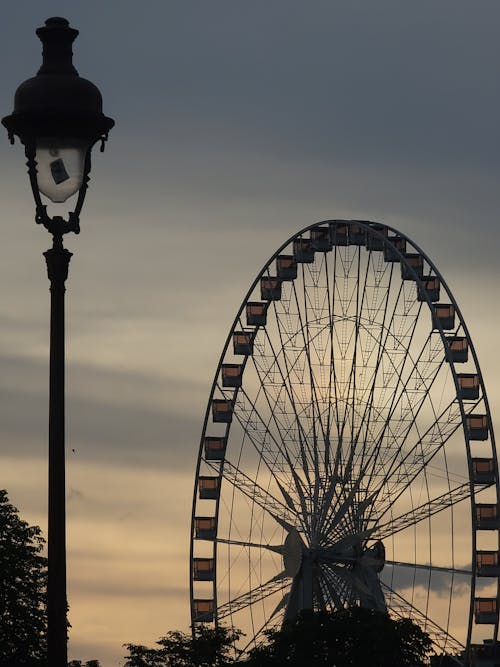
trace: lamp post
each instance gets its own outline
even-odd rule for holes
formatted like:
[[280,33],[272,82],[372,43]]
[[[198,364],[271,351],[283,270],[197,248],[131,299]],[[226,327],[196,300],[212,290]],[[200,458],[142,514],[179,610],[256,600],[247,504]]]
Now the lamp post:
[[[13,113],[2,119],[12,144],[16,135],[25,147],[29,178],[35,202],[35,220],[52,234],[53,244],[44,254],[46,261],[51,294],[50,339],[48,528],[47,640],[49,667],[67,667],[67,620],[65,510],[65,456],[64,305],[65,283],[72,253],[63,247],[63,235],[69,232],[79,233],[79,218],[89,181],[91,149],[96,142],[101,142],[101,151],[115,121],[103,115],[101,94],[95,85],[79,76],[72,63],[72,44],[78,34],[64,18],[52,17],[36,32],[43,45],[43,63],[36,76],[21,83],[15,94]],[[56,203],[62,203],[73,195],[77,195],[75,208],[66,219],[59,215],[49,216],[41,195]]]

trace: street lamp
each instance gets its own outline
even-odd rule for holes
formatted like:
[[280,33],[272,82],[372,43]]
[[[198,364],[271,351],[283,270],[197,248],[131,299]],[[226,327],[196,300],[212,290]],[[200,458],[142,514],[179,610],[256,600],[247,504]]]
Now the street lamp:
[[[101,94],[95,85],[79,76],[72,63],[72,44],[78,34],[64,18],[52,17],[36,32],[43,45],[43,63],[36,76],[21,83],[15,94],[13,113],[2,119],[12,144],[16,135],[25,147],[29,178],[36,206],[35,220],[52,234],[53,247],[45,252],[51,295],[49,408],[48,575],[47,596],[48,634],[48,664],[52,667],[67,667],[67,617],[65,519],[65,423],[64,400],[64,304],[65,282],[72,253],[63,247],[63,235],[68,232],[79,233],[79,218],[89,181],[91,149],[99,141],[102,149],[114,121],[103,114]],[[59,215],[49,216],[42,195],[55,203],[64,202],[74,194],[77,203],[66,219]]]

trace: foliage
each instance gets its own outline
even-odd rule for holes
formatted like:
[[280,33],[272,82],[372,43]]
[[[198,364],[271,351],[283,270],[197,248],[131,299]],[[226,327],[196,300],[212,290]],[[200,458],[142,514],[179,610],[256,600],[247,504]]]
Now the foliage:
[[431,641],[428,635],[409,619],[393,619],[387,614],[356,607],[332,613],[303,611],[295,621],[287,622],[281,630],[266,632],[268,643],[257,647],[251,651],[247,664],[252,667],[267,667],[285,665],[290,667],[358,667],[363,664],[372,667],[422,667],[428,664],[427,657],[430,652]]
[[100,662],[97,660],[91,660],[87,661],[84,663],[80,660],[72,660],[68,662],[68,667],[101,667]]
[[21,667],[25,665],[43,665],[46,654],[46,591],[47,561],[41,554],[45,542],[38,526],[30,526],[19,517],[17,508],[10,504],[6,490],[0,490],[0,667]]
[[213,628],[200,623],[193,635],[173,630],[156,642],[160,648],[148,648],[144,646],[131,644],[124,644],[128,651],[124,667],[225,667],[232,664],[236,661],[233,643],[238,640],[242,633],[237,630],[221,626]]

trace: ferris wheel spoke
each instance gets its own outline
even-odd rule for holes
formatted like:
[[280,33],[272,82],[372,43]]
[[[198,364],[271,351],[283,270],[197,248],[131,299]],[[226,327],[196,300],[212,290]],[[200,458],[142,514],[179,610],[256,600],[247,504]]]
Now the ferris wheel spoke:
[[[363,292],[360,298],[360,271],[361,273],[360,250],[358,250],[357,257],[355,284],[356,284],[355,297],[353,297],[354,317],[354,325],[352,335],[353,340],[352,347],[352,361],[347,382],[347,400],[350,410],[350,421],[347,425],[345,420],[342,426],[341,437],[344,437],[345,428],[347,427],[349,433],[354,434],[356,421],[357,381],[357,360],[359,342],[360,322],[360,299],[361,297],[361,304],[364,298],[364,290],[366,286],[366,274],[363,286]],[[350,449],[346,462],[344,470],[345,474],[350,476],[350,472],[353,468],[358,446],[358,441],[353,437],[353,443]],[[368,271],[367,265],[366,271]]]
[[390,595],[391,599],[391,611],[401,619],[409,618],[414,619],[430,637],[434,644],[444,653],[454,653],[457,655],[461,654],[465,648],[463,644],[446,630],[413,605],[404,597],[382,581],[381,583],[382,587],[386,592],[386,597]]
[[282,590],[286,587],[290,585],[290,579],[286,574],[284,570],[267,581],[219,606],[217,610],[217,618],[219,621],[228,616],[236,613],[250,606],[255,604],[272,595]]
[[[384,341],[377,347],[377,357],[371,380],[366,385],[370,387],[369,394],[361,421],[361,424],[366,423],[366,430],[368,431],[372,412],[374,405],[375,387],[384,348]],[[388,313],[389,294],[393,276],[393,265],[391,264],[389,275],[389,283],[387,288],[384,293],[386,297],[380,302],[378,310],[382,313],[381,329],[385,331],[385,341],[389,334],[390,326],[385,325]],[[319,531],[325,533],[325,525],[328,521],[329,508],[332,506],[332,501],[334,494],[335,484],[330,481],[330,488],[325,496],[319,520]],[[342,448],[339,447],[336,454],[334,473],[331,478],[334,479],[338,476],[338,470]],[[362,425],[361,425],[353,440],[356,444],[360,438]],[[335,373],[335,364],[330,364],[333,368],[333,373]],[[337,418],[337,427],[340,432],[339,422]],[[335,396],[337,397],[336,385],[334,382],[335,388]],[[355,446],[351,448],[354,453]],[[394,312],[392,315],[391,322],[394,316]]]
[[386,560],[384,564],[394,567],[405,567],[407,568],[424,570],[427,572],[440,572],[455,575],[455,574],[472,576],[473,574],[472,570],[468,569],[461,569],[453,567],[438,566],[431,563],[427,564],[398,561]]
[[386,500],[392,506],[397,499],[427,466],[462,424],[460,411],[456,399],[452,398],[449,403],[436,418],[417,439],[399,458],[393,458],[388,467],[384,471],[384,476],[377,486],[373,488],[373,493],[378,502],[378,510],[385,512],[388,508],[380,509]]
[[302,517],[300,513],[295,511],[289,506],[288,507],[278,500],[268,491],[263,488],[228,460],[225,460],[222,470],[222,477],[226,480],[231,483],[234,488],[242,493],[252,502],[268,513],[271,518],[278,524],[288,531],[292,530],[299,522],[304,529],[302,522]]
[[[279,438],[279,443],[273,438],[275,449],[289,468],[290,473],[294,479],[297,494],[301,502],[306,494],[303,484],[296,472],[297,463],[300,463],[310,488],[313,485],[309,470],[310,462],[314,463],[314,457],[308,444],[307,434],[304,429],[303,418],[304,407],[299,406],[291,388],[291,379],[292,369],[285,354],[283,359],[284,369],[275,351],[272,341],[266,332],[267,342],[271,350],[275,365],[280,379],[279,392],[267,385],[265,379],[265,371],[259,367],[257,362],[254,358],[254,366],[264,391],[265,400],[272,416],[272,420],[278,432]],[[282,336],[283,332],[279,328],[282,350],[286,349]],[[292,459],[288,450],[293,451],[297,446],[299,451],[295,450],[295,460]],[[303,510],[307,515],[307,509],[304,504]],[[272,402],[271,395],[274,390],[274,397]],[[279,396],[284,391],[284,397]]]
[[[319,396],[313,361],[311,356],[314,352],[317,357],[316,364],[322,367],[322,357],[324,351],[319,352],[315,346],[315,335],[311,330],[312,325],[308,305],[308,298],[306,290],[306,284],[304,280],[303,289],[303,315],[300,308],[298,296],[294,284],[293,291],[297,305],[300,328],[302,332],[310,391],[309,404],[307,408],[310,413],[308,423],[312,432],[307,433],[312,440],[311,455],[311,462],[314,473],[311,486],[312,492],[312,514],[313,520],[311,528],[314,533],[317,529],[317,525],[320,489],[326,483],[327,457],[326,452],[321,459],[318,444],[318,440],[321,435],[321,443],[326,443],[328,439],[321,412],[322,400]],[[318,322],[318,314],[316,313],[313,321]],[[321,332],[325,325],[321,323]],[[320,434],[316,431],[319,425]],[[320,316],[319,320],[324,319]],[[307,270],[303,267],[303,271]]]
[[[399,386],[402,380],[402,375],[408,360],[407,355],[395,354],[397,346],[401,344],[401,337],[400,324],[398,325],[398,321],[401,317],[397,310],[402,307],[403,312],[407,311],[406,301],[407,297],[404,285],[402,283],[394,303],[388,327],[385,331],[385,336],[381,337],[380,346],[381,357],[377,366],[374,380],[377,381],[380,368],[380,364],[385,361],[383,368],[383,387],[390,386],[392,378],[396,377]],[[411,317],[408,317],[408,327],[405,333],[406,345],[410,348],[415,333],[418,321],[419,308],[418,312]],[[390,404],[394,403],[396,398],[396,393],[392,392]],[[391,340],[394,350],[387,347]],[[387,423],[388,419],[384,421]]]
[[[359,427],[353,436],[353,441],[358,442],[361,438],[361,433],[364,426],[366,434],[369,431],[374,410],[376,410],[375,401],[375,395],[376,383],[379,376],[380,367],[386,353],[385,347],[390,332],[390,328],[394,315],[393,311],[388,327],[385,326],[388,311],[389,297],[392,281],[393,273],[391,264],[391,269],[389,281],[386,292],[385,302],[383,302],[383,318],[379,328],[380,333],[385,332],[382,337],[378,336],[376,344],[374,342],[372,350],[377,348],[377,355],[371,378],[365,383],[368,390],[368,396],[360,422]],[[361,463],[360,467],[363,468],[363,459],[365,454],[366,444],[366,436],[363,445]],[[366,367],[368,359],[363,359],[363,366]],[[376,336],[370,335],[366,337],[370,340]],[[400,294],[399,292],[397,299],[399,299]]]
[[371,567],[359,566],[355,569],[350,569],[341,564],[327,563],[330,569],[339,579],[343,580],[349,592],[350,599],[356,599],[360,602],[362,606],[382,611],[386,611],[386,602],[381,587],[381,583],[377,574]]
[[[240,408],[236,413],[237,418],[244,429],[249,439],[278,486],[287,504],[295,514],[299,514],[291,494],[292,492],[300,503],[302,514],[302,521],[305,526],[308,513],[306,503],[306,494],[303,484],[296,471],[294,463],[286,450],[271,432],[268,425],[264,421],[258,409],[243,390],[242,394],[252,407],[246,420],[242,418],[245,413],[244,409],[240,404]],[[251,417],[257,423],[262,425],[265,434],[269,435],[269,439],[274,447],[274,451],[265,445],[255,424],[250,429],[250,421]],[[275,454],[276,452],[280,453],[282,462],[286,463],[286,468],[277,464]],[[280,473],[287,476],[286,480],[289,490],[285,489],[283,480],[280,480]],[[276,416],[273,412],[272,418],[276,425]]]
[[289,595],[288,591],[283,596],[262,626],[257,630],[251,639],[242,649],[243,653],[247,652],[251,646],[255,646],[259,644],[259,640],[264,637],[265,632],[269,630],[277,630],[281,624],[279,618],[281,612],[283,612],[286,606]]
[[[333,346],[333,325],[332,306],[334,298],[334,293],[331,286],[328,254],[325,251],[323,259],[324,275],[325,278],[324,289],[326,295],[323,314],[321,318],[322,328],[322,363],[320,363],[320,377],[322,377],[322,388],[329,400],[335,390],[335,364],[331,362],[334,357]],[[327,477],[332,473],[331,462],[331,441],[332,419],[333,406],[336,401],[326,400],[326,416],[320,417],[324,441],[324,469],[325,477]],[[338,427],[338,416],[336,412],[334,417]],[[325,400],[323,397],[322,402],[324,407]],[[318,358],[320,354],[318,351]]]
[[[352,325],[355,320],[352,306],[354,295],[352,283],[351,270],[358,267],[356,260],[359,256],[358,248],[336,248],[333,279],[332,326],[332,362],[335,367],[335,384],[337,437],[341,439],[344,433],[346,421],[348,417],[346,408],[348,393],[347,388],[352,367],[349,350],[352,346],[353,329]],[[336,466],[343,465],[341,459]],[[339,447],[339,455],[342,453]]]
[[[393,398],[388,410],[384,408],[382,414],[384,418],[380,432],[375,438],[375,446],[369,456],[369,474],[367,476],[371,484],[371,479],[379,473],[379,466],[383,467],[387,465],[400,465],[398,460],[402,448],[412,430],[416,426],[418,417],[425,403],[426,398],[443,362],[441,361],[435,370],[433,378],[429,378],[424,382],[417,368],[425,352],[426,346],[432,337],[430,333],[418,356],[412,364],[407,362],[408,357],[405,358],[403,363],[397,374],[399,390],[393,392]],[[391,427],[396,414],[401,412],[402,418],[397,421],[398,427],[396,431]],[[360,469],[366,469],[368,465],[365,460],[361,460],[359,464]],[[412,386],[417,380],[421,386],[420,390],[414,390]],[[365,439],[369,437],[368,424],[365,430]],[[406,370],[407,376],[404,380],[403,375]],[[383,451],[384,456],[380,457]]]
[[[329,532],[328,528],[333,525],[336,520],[338,524],[348,521],[351,530],[355,531],[356,527],[351,523],[352,515],[352,505],[353,495],[350,499],[342,498],[343,491],[337,490],[334,476],[332,476],[324,493],[322,499],[322,504],[318,514],[317,530],[316,533],[319,538],[321,544],[323,544]],[[330,515],[330,521],[328,526],[326,526],[326,521],[329,515],[330,508],[335,507],[335,514]],[[355,486],[354,492],[359,487]]]
[[[363,422],[359,431],[357,437],[362,439],[363,443],[373,438],[374,446],[371,451],[367,450],[364,446],[362,451],[363,455],[357,462],[360,469],[364,469],[368,466],[371,475],[375,474],[377,469],[376,466],[379,462],[383,465],[385,459],[380,459],[381,449],[386,455],[398,451],[390,439],[386,437],[387,433],[392,434],[391,424],[395,414],[403,400],[407,398],[406,390],[406,386],[408,379],[404,385],[402,376],[403,368],[396,370],[398,385],[403,385],[397,394],[396,389],[393,394],[393,400],[389,406],[383,405],[370,405],[371,410],[365,422]],[[377,422],[381,422],[381,428],[379,433],[372,433],[370,429],[377,426]],[[411,424],[406,423],[407,430],[411,429]],[[385,350],[382,350],[382,359],[385,355]],[[397,440],[397,436],[393,436],[393,441]],[[363,432],[364,428],[364,437],[362,438]],[[375,381],[379,378],[375,377]]]
[[344,534],[339,540],[335,539],[332,544],[323,544],[320,552],[322,561],[336,563],[340,562],[345,563],[355,562],[358,558],[353,551],[353,547],[357,547],[371,537],[371,532],[368,530],[361,533],[352,533]]
[[357,479],[353,484],[341,501],[332,510],[330,520],[327,526],[323,525],[320,534],[319,532],[322,544],[326,538],[331,532],[334,526],[338,525],[345,528],[345,524],[347,523],[349,527],[349,534],[356,532],[355,520],[355,516],[353,516],[352,507],[360,488],[361,479]]
[[[392,355],[390,349],[385,349],[388,343],[387,336],[383,345],[384,349],[384,354],[392,370],[388,376],[386,367],[383,372],[384,383],[386,387],[390,386],[389,380],[395,376],[397,380],[397,386],[401,387],[400,392],[393,391],[391,395],[390,410],[391,418],[401,400],[406,397],[408,382],[424,387],[421,393],[428,389],[433,378],[443,362],[443,353],[441,340],[436,331],[431,330],[414,362],[412,364],[408,355]],[[416,330],[416,327],[423,303],[419,303],[418,309],[410,319],[413,323],[411,331],[407,332],[407,346],[411,347]],[[390,331],[393,319],[391,319],[390,327],[387,333],[391,333],[391,338],[397,339],[397,333]],[[430,376],[426,371],[433,366],[439,366]],[[406,380],[403,379],[403,373],[406,373]],[[396,306],[393,313],[393,318],[396,311]],[[393,359],[399,357],[399,362]]]
[[[301,411],[291,390],[291,370],[288,366],[286,357],[283,361],[285,368],[283,369],[278,356],[274,351],[272,342],[269,337],[268,344],[271,349],[275,368],[280,380],[279,387],[274,380],[271,384],[266,381],[266,374],[270,371],[259,366],[257,360],[254,360],[255,369],[264,392],[265,400],[272,415],[276,427],[280,436],[280,441],[289,446],[291,451],[297,446],[294,427],[296,427],[299,440],[299,451],[295,455],[296,459],[300,458],[305,474],[309,476],[307,459],[310,453],[307,449],[307,442],[300,417]],[[284,457],[284,452],[288,453],[286,447],[283,452],[280,448],[280,453],[290,466],[290,455]]]
[[[422,521],[470,497],[470,484],[468,481],[461,484],[447,492],[420,505],[403,514],[399,515],[384,523],[376,526],[370,532],[370,538],[379,540],[393,535],[411,526],[416,525]],[[386,514],[390,510],[391,506],[389,506],[379,515],[379,519]],[[475,491],[476,494],[483,488],[488,488],[484,485],[478,486]]]
[[[369,404],[370,414],[364,413],[362,421],[364,425],[364,442],[369,438],[376,443],[374,448],[368,453],[368,449],[364,443],[360,449],[360,453],[357,458],[353,460],[354,467],[364,479],[364,485],[368,493],[372,485],[373,479],[380,475],[384,468],[391,460],[387,461],[387,453],[392,451],[393,463],[398,460],[400,453],[402,444],[416,422],[418,414],[424,403],[425,396],[425,392],[421,392],[422,396],[420,403],[417,410],[412,409],[412,419],[407,421],[406,434],[401,435],[397,438],[393,436],[393,446],[388,448],[387,438],[384,439],[394,412],[398,407],[399,403],[399,399],[394,401],[390,408],[389,414],[384,417],[384,424],[380,434],[376,438],[370,432],[370,420],[374,412],[378,412],[378,409],[374,411],[373,405]],[[356,436],[356,442],[361,436],[361,427]],[[382,445],[384,445],[384,450],[385,456],[381,460]],[[399,398],[404,395],[406,391],[400,391]],[[387,473],[382,473],[385,479]],[[412,367],[416,369],[416,362]],[[410,374],[410,379],[413,373],[413,369]],[[353,454],[356,448],[352,447]],[[399,371],[401,377],[402,370]],[[408,378],[406,382],[410,382]]]
[[[328,293],[330,296],[328,300],[328,319],[329,351],[330,358],[328,366],[328,394],[329,398],[333,393],[334,401],[328,400],[328,436],[326,446],[330,456],[331,444],[331,432],[332,410],[333,410],[334,427],[337,433],[340,433],[340,425],[338,409],[332,407],[338,405],[338,393],[337,370],[334,362],[335,354],[334,338],[335,328],[334,316],[335,308],[335,280],[331,286],[330,279],[330,271],[328,267],[328,263],[326,260],[326,285]],[[340,458],[341,449],[337,448],[334,461],[333,476],[337,474]],[[332,266],[333,276],[336,272],[337,258],[337,250],[335,247],[333,258]]]
[[[335,323],[334,316],[336,303],[335,284],[335,278],[333,278],[333,287],[330,286],[330,271],[326,272],[327,287],[329,294],[331,291],[331,297],[329,301],[328,323],[329,327],[330,345],[329,383],[329,391],[328,395],[330,396],[333,388],[334,398],[334,405],[338,407],[339,403],[337,369],[336,365],[333,361],[335,357]],[[339,434],[341,430],[338,408],[334,408],[334,415],[336,431]],[[335,459],[335,466],[334,475],[337,474],[338,468],[340,462],[341,448],[337,448]],[[333,277],[335,277],[337,268],[337,247],[334,247],[334,254],[333,265],[332,267]],[[329,415],[333,404],[332,401],[328,401]]]
[[[341,565],[329,563],[328,568],[330,573],[330,577],[333,586],[336,586],[338,592],[341,592],[341,602],[342,606],[353,603],[361,598],[361,596],[370,596],[370,588],[363,582],[359,576],[349,569]],[[342,597],[344,601],[342,604]]]
[[[386,353],[385,346],[390,333],[390,326],[394,317],[394,310],[390,318],[389,328],[386,324],[388,314],[393,275],[393,265],[388,273],[387,266],[380,268],[384,263],[380,256],[376,266],[375,253],[369,251],[361,298],[356,310],[356,340],[353,353],[353,375],[351,416],[352,420],[351,430],[354,447],[352,447],[354,467],[363,471],[365,458],[370,456],[370,438],[368,437],[373,419],[377,411],[377,405],[375,399],[375,388],[382,361]],[[386,277],[383,299],[378,296],[381,285],[382,277]],[[357,420],[355,418],[360,406],[364,406]],[[400,289],[396,303],[401,295]]]
[[427,468],[433,459],[453,435],[462,425],[461,415],[455,400],[452,400],[439,417],[427,430],[408,451],[399,463],[403,469],[399,470],[393,466],[387,473],[387,480],[374,491],[377,497],[377,508],[379,512],[379,517],[386,513],[415,481],[423,470]]
[[[308,463],[315,473],[309,483],[317,489],[316,485],[322,473],[319,464],[318,435],[316,429],[319,424],[322,434],[323,443],[325,439],[324,426],[317,407],[321,404],[318,396],[313,361],[311,356],[315,351],[313,340],[309,329],[311,325],[309,319],[308,300],[306,292],[306,283],[304,279],[302,299],[297,292],[295,282],[293,284],[291,290],[297,314],[298,331],[301,341],[299,346],[302,350],[299,358],[304,358],[303,366],[301,366],[300,375],[303,380],[299,385],[303,393],[302,400],[303,408],[297,414],[299,421],[305,420],[306,427],[301,423],[301,433],[304,440],[303,451],[308,453]],[[297,357],[291,365],[287,358],[287,368],[293,368],[297,362]],[[309,387],[309,395],[304,394],[305,385]],[[303,276],[307,269],[302,265]]]
[[[387,467],[386,476],[390,475],[395,468],[407,463],[408,457],[423,440],[423,436],[420,436],[417,421],[425,406],[429,404],[428,396],[442,369],[445,361],[440,340],[431,332],[410,369],[410,372],[399,394],[397,401],[392,405],[388,420],[392,420],[397,410],[405,413],[405,426],[402,432],[389,430],[392,442],[391,447],[395,453],[394,457],[386,462]],[[428,427],[428,431],[435,427],[439,427],[439,419],[449,411],[451,406],[455,406],[457,415],[458,413],[456,401],[453,399],[441,415],[437,415],[432,404],[429,405],[433,413],[434,423]],[[406,458],[400,459],[399,452],[403,451],[413,430],[417,431],[417,445],[411,446],[406,454]],[[426,376],[418,369],[421,363],[432,369],[432,373],[428,371]],[[439,354],[438,360],[431,363],[428,358],[434,359]],[[418,384],[418,390],[411,387],[413,383]],[[385,428],[380,435],[385,436]],[[435,345],[438,340],[440,345]],[[405,403],[400,402],[403,398]],[[431,350],[426,349],[430,346]]]
[[283,545],[273,545],[262,543],[257,543],[253,542],[222,538],[217,537],[214,541],[218,544],[222,544],[230,546],[240,547],[247,548],[253,548],[266,550],[282,555],[284,550]]
[[322,593],[323,605],[322,609],[334,608],[338,608],[337,601],[340,599],[337,592],[334,588],[333,594],[330,590],[330,585],[328,579],[328,574],[325,567],[322,565],[319,571],[318,578]]
[[[394,460],[390,467],[386,472],[386,480],[392,482],[384,489],[383,483],[375,490],[375,494],[381,499],[380,493],[383,499],[378,505],[378,519],[387,512],[416,479],[420,473],[428,467],[433,459],[445,446],[448,441],[462,425],[462,418],[456,398],[453,398],[444,408],[440,414],[435,415],[434,420],[408,450],[399,461]],[[475,404],[469,407],[469,411],[474,410]]]
[[[349,318],[353,325],[350,334],[347,339],[344,339],[344,344],[347,343],[350,349],[350,356],[352,359],[344,385],[345,389],[344,399],[350,408],[351,413],[349,421],[343,420],[340,435],[343,436],[347,426],[349,433],[354,433],[355,410],[356,390],[356,385],[357,357],[359,341],[359,319],[360,297],[360,274],[361,270],[360,255],[360,249],[356,253],[357,259],[355,267],[355,287],[350,294],[348,303],[342,304],[342,309],[345,313],[352,309],[353,311]],[[354,448],[352,450],[354,454]]]
[[318,576],[318,591],[317,595],[319,607],[320,610],[325,611],[335,606],[332,601],[323,573]]
[[328,609],[328,599],[325,594],[326,590],[324,586],[321,581],[321,577],[319,577],[313,581],[314,589],[314,598],[316,602],[315,607],[320,610],[324,610]]
[[[289,466],[293,468],[293,462],[284,444],[289,439],[290,425],[287,421],[288,415],[280,409],[279,404],[280,397],[276,396],[272,401],[269,392],[263,392],[266,407],[269,412],[270,416],[265,418],[262,412],[262,408],[258,406],[256,402],[244,389],[239,390],[242,396],[238,396],[236,416],[243,430],[253,435],[252,443],[256,448],[258,453],[265,461],[271,444],[274,448],[273,452],[278,453],[283,461]],[[266,449],[266,439],[269,443]],[[282,417],[283,423],[279,422]]]
[[[332,298],[328,281],[323,288],[325,295],[320,312],[317,312],[317,302],[322,300],[316,296],[319,290],[317,276],[313,282],[315,286],[313,292],[315,299],[310,298],[310,308],[305,310],[305,321],[307,336],[306,342],[309,351],[308,356],[311,390],[311,412],[313,420],[313,436],[315,464],[315,508],[319,507],[319,496],[324,493],[330,469],[330,415],[333,404],[330,400],[326,401],[328,406],[325,419],[325,389],[328,388],[328,397],[331,390],[331,371],[328,372],[328,380],[326,380],[326,368],[331,369],[332,365],[331,358],[332,338],[332,324],[329,310]],[[307,305],[307,293],[304,285],[304,301]],[[328,266],[325,254],[323,261],[325,270]],[[315,425],[319,424],[319,434]],[[313,360],[310,355],[315,355]]]
[[325,590],[325,596],[329,604],[334,607],[335,610],[342,610],[348,601],[350,596],[350,590],[345,582],[336,577],[334,572],[330,571],[326,566],[322,566],[320,573],[320,581]]

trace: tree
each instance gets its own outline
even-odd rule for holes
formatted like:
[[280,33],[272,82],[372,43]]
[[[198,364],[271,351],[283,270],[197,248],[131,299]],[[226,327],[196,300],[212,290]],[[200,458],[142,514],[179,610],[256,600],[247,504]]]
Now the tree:
[[125,667],[225,667],[234,663],[236,658],[233,644],[243,634],[237,630],[221,626],[214,628],[201,624],[196,626],[196,630],[192,635],[177,631],[172,631],[155,643],[161,648],[150,648],[140,645],[124,644],[129,653],[126,657]]
[[428,635],[409,619],[393,619],[387,614],[357,607],[353,607],[332,613],[304,611],[293,621],[287,622],[281,630],[266,631],[268,643],[257,647],[252,650],[247,664],[252,667],[267,667],[285,665],[289,667],[358,667],[363,664],[372,667],[422,667],[428,664],[427,657],[430,652],[431,641]]
[[91,660],[87,661],[84,663],[80,660],[72,660],[68,662],[68,667],[101,667],[100,662],[97,660]]
[[19,517],[17,508],[10,504],[6,490],[0,490],[0,667],[5,667],[44,664],[46,653],[46,594],[47,560],[41,554],[45,541],[38,526],[30,526]]

